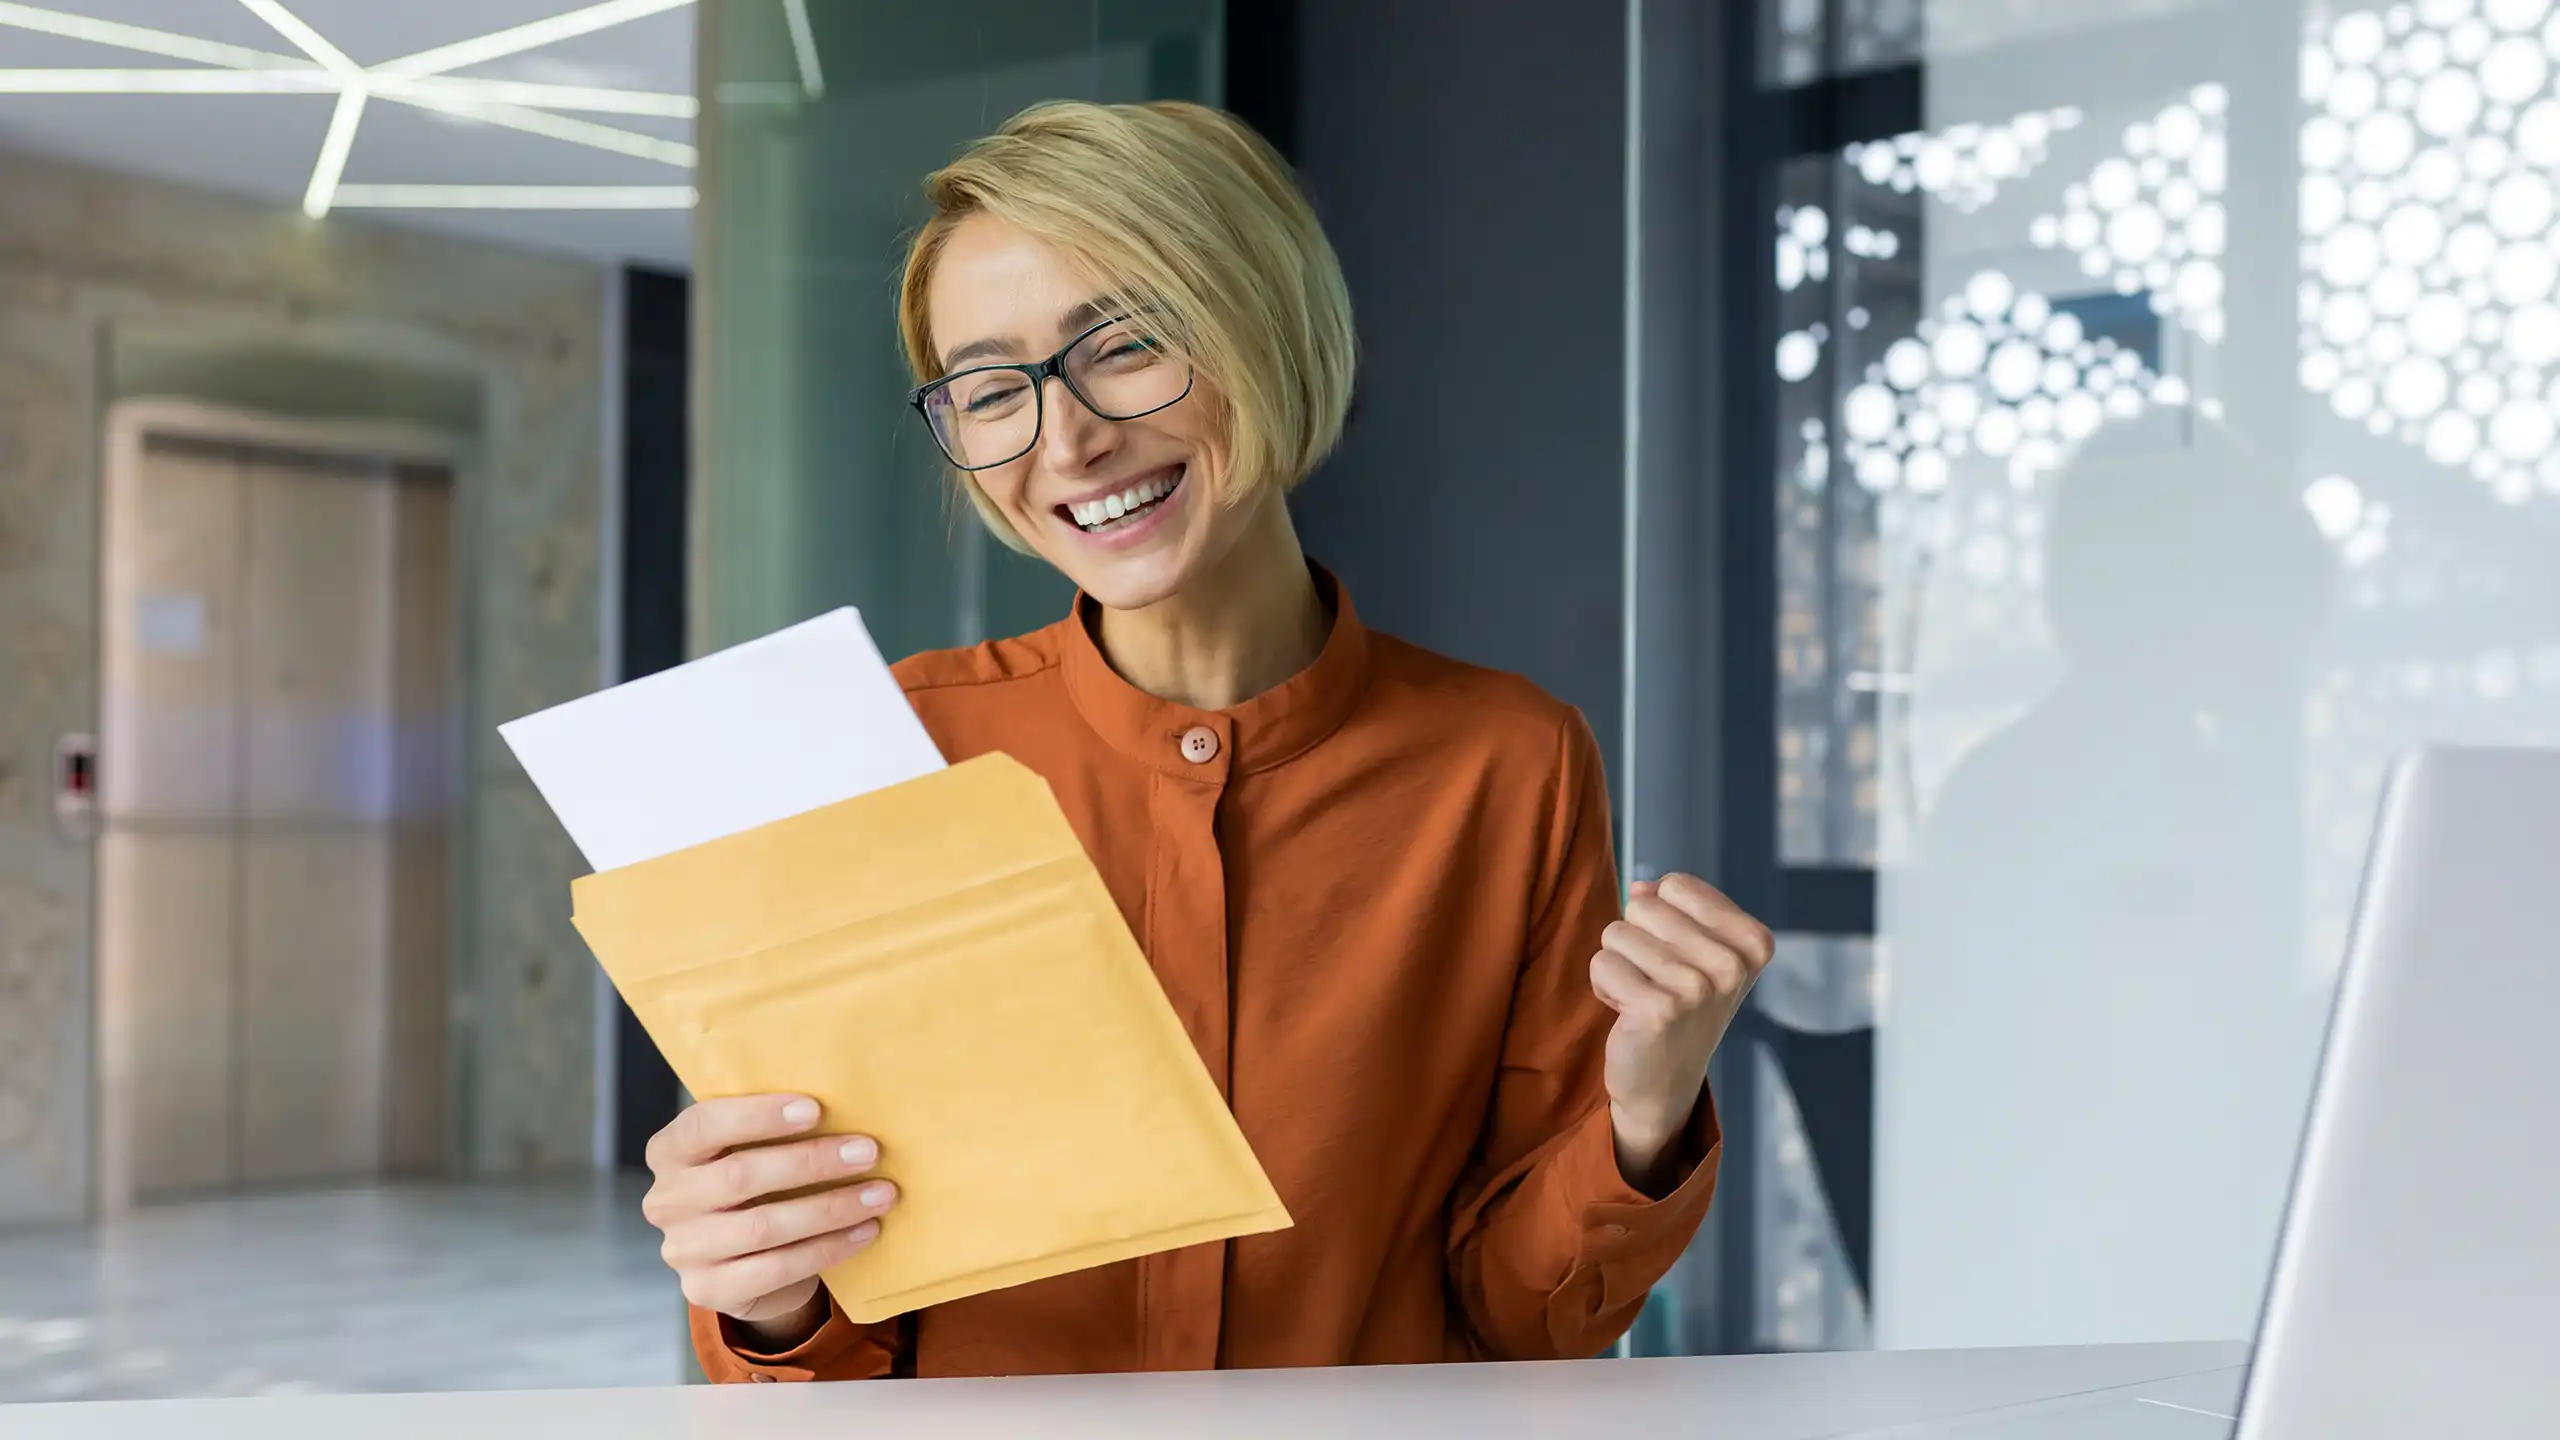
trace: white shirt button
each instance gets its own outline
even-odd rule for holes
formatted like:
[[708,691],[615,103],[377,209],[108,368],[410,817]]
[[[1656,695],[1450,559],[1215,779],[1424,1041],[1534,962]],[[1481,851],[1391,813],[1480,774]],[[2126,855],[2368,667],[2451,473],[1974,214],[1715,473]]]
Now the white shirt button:
[[1216,758],[1220,748],[1220,741],[1216,732],[1207,726],[1195,726],[1184,733],[1179,742],[1180,753],[1185,760],[1196,765],[1208,763]]

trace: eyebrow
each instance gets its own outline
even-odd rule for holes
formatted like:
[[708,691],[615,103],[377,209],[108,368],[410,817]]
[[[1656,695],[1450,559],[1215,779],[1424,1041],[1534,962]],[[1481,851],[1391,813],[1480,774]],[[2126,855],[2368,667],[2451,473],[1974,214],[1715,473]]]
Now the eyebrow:
[[[956,371],[973,360],[998,358],[1022,351],[1023,343],[1017,336],[997,336],[972,341],[947,353],[943,361],[946,374]],[[1080,302],[1061,313],[1056,323],[1061,334],[1072,334],[1091,327],[1116,313],[1106,298],[1096,297]]]

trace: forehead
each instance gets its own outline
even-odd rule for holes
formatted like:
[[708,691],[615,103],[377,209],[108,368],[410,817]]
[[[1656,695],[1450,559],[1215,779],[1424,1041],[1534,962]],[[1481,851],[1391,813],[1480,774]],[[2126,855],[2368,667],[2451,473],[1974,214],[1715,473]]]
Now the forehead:
[[1070,338],[1066,331],[1071,320],[1077,330],[1087,324],[1071,314],[1105,288],[1090,271],[1050,243],[991,216],[978,213],[957,223],[938,256],[927,296],[929,322],[936,346],[946,357],[958,348],[989,339],[1020,341],[1026,350],[1044,350]]

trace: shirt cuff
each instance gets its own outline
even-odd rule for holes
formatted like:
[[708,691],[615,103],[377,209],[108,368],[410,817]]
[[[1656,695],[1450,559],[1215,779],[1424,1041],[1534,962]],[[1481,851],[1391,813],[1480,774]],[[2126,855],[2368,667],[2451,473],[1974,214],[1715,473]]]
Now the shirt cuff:
[[1647,1289],[1678,1259],[1701,1223],[1712,1198],[1723,1142],[1712,1094],[1704,1090],[1674,1149],[1679,1183],[1658,1200],[1632,1187],[1619,1170],[1612,1122],[1605,1103],[1590,1115],[1569,1142],[1563,1159],[1581,1215],[1581,1262],[1600,1265],[1609,1275],[1608,1289],[1614,1294],[1645,1272],[1634,1288]]
[[714,1383],[810,1381],[822,1373],[840,1370],[850,1353],[866,1342],[864,1331],[850,1323],[828,1294],[826,1317],[817,1331],[800,1344],[783,1351],[763,1351],[752,1335],[730,1317],[698,1307],[691,1308],[691,1332],[706,1378]]

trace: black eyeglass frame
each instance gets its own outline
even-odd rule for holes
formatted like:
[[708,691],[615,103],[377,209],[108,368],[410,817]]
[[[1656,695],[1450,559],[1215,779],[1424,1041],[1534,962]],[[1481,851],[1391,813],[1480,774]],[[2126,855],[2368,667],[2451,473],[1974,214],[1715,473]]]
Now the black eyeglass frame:
[[[1197,374],[1186,359],[1183,390],[1161,404],[1125,414],[1108,413],[1083,391],[1066,368],[1066,358],[1091,338],[1110,327],[1127,323],[1134,317],[1122,315],[1098,321],[1043,361],[978,365],[947,374],[911,390],[908,404],[916,411],[947,461],[960,471],[975,472],[1014,462],[1037,446],[1045,421],[1046,381],[1055,376],[1075,399],[1097,418],[1117,423],[1155,414],[1189,397]],[[1021,373],[1031,380],[1035,411],[1034,424],[1022,449],[1002,459],[970,465],[953,456],[932,420],[926,396],[968,376],[1003,371]]]

